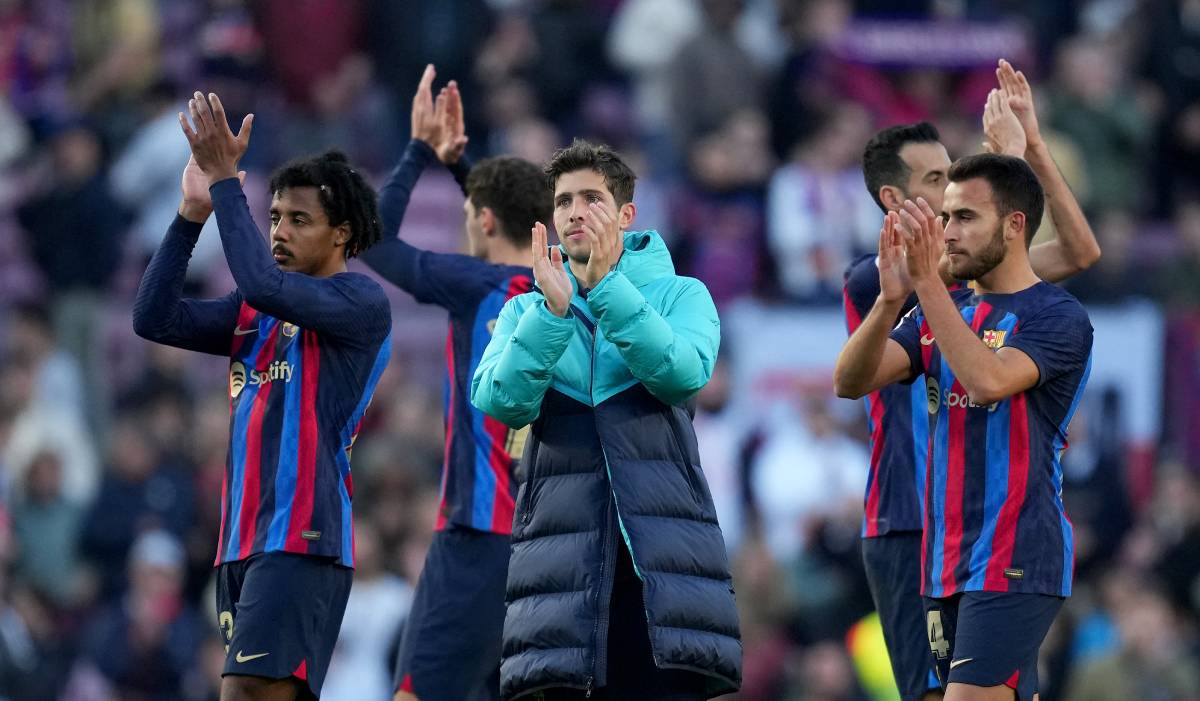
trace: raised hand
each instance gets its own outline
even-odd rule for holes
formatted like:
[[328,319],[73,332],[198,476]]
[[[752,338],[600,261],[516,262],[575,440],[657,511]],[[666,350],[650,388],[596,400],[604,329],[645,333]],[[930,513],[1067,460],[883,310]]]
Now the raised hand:
[[912,233],[911,237],[906,237],[904,246],[908,273],[914,284],[935,280],[940,282],[939,264],[945,250],[944,227],[941,217],[937,216],[924,198],[919,197],[916,202],[907,199],[898,215]]
[[432,85],[436,75],[436,69],[432,64],[428,64],[425,69],[413,98],[411,116],[411,138],[422,141],[436,150],[437,146],[443,140],[442,127],[432,93]]
[[[212,204],[208,178],[197,164],[194,157],[190,157],[181,177],[182,200],[180,205],[179,212],[185,219],[197,223],[203,223],[212,213]],[[244,184],[246,171],[238,171],[237,176],[240,182]]]
[[589,289],[594,288],[618,261],[623,251],[623,236],[616,214],[604,202],[594,202],[589,204],[588,211],[584,216],[583,229],[591,244],[590,254],[581,284]]
[[465,133],[462,100],[456,81],[451,80],[440,94],[435,108],[441,127],[441,140],[433,145],[440,161],[446,165],[454,164],[461,158],[469,140]]
[[546,226],[539,222],[532,228],[532,266],[536,283],[541,291],[551,312],[565,318],[573,292],[572,285],[564,266],[561,250],[556,246],[552,248],[548,247]]
[[192,157],[201,171],[206,175],[210,184],[238,175],[237,165],[248,147],[254,115],[247,113],[236,136],[230,129],[222,104],[215,93],[211,93],[206,97],[197,91],[189,102],[189,109],[192,125],[182,112],[178,116],[181,127],[192,151]]
[[1001,91],[1007,99],[1008,104],[1024,130],[1027,148],[1033,148],[1043,146],[1031,87],[1023,72],[1016,70],[1007,60],[1001,59],[995,72]]
[[904,237],[900,230],[900,216],[895,212],[888,212],[881,228],[879,240],[879,251],[877,265],[880,277],[881,295],[885,301],[901,303],[907,299],[912,292],[912,285],[908,275],[904,258]]
[[984,149],[989,152],[1023,158],[1026,150],[1026,135],[1020,122],[1009,105],[1008,100],[1000,89],[992,89],[987,99],[983,117],[983,128],[985,136]]

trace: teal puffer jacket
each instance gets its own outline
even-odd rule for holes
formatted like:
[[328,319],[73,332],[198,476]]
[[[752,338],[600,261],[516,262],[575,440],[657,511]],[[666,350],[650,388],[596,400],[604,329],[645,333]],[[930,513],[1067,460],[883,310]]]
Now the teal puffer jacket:
[[625,541],[643,588],[652,653],[659,668],[687,669],[706,676],[711,697],[737,690],[741,680],[741,645],[728,562],[712,499],[700,466],[689,401],[710,377],[719,345],[719,320],[709,293],[700,281],[677,276],[664,242],[655,231],[625,232],[625,251],[615,268],[585,298],[576,293],[566,319],[550,313],[537,289],[507,302],[473,379],[472,403],[510,426],[532,425],[522,463],[527,477],[518,491],[508,583],[501,686],[506,699],[553,687],[593,688],[605,685],[608,616],[618,535]]

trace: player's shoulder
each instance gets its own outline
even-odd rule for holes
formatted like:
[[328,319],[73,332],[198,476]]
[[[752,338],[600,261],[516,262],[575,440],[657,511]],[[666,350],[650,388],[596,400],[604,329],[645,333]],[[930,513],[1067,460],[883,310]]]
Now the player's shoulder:
[[1076,297],[1061,287],[1044,281],[1036,284],[1031,290],[1030,303],[1035,313],[1044,314],[1051,314],[1057,317],[1066,317],[1086,320],[1089,318],[1086,310]]
[[386,311],[390,317],[390,304],[384,289],[375,279],[363,273],[349,271],[335,275],[330,278],[340,289],[341,293],[361,306]]
[[848,264],[844,271],[843,276],[844,283],[849,285],[856,276],[861,276],[866,273],[870,273],[877,276],[877,254],[873,253],[864,253],[853,260]]

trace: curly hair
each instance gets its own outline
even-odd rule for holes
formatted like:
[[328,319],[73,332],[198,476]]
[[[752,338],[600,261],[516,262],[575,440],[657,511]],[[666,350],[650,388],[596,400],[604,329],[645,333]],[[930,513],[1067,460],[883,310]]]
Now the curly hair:
[[272,174],[269,186],[272,197],[287,188],[304,187],[317,187],[319,200],[330,224],[335,227],[347,222],[351,233],[344,252],[347,258],[356,256],[380,240],[382,233],[378,211],[376,193],[359,172],[350,166],[346,156],[339,151],[331,150],[319,156],[297,159],[285,164]]

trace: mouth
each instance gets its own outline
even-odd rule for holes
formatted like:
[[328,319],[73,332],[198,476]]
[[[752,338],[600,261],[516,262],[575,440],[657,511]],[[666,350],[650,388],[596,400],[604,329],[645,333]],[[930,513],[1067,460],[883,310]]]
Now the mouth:
[[277,244],[272,249],[273,256],[276,262],[283,262],[293,257],[290,251],[288,251],[282,244]]
[[574,241],[581,240],[585,238],[585,234],[583,229],[579,228],[571,231],[566,234],[566,239]]

